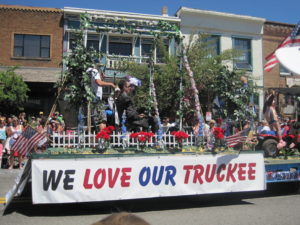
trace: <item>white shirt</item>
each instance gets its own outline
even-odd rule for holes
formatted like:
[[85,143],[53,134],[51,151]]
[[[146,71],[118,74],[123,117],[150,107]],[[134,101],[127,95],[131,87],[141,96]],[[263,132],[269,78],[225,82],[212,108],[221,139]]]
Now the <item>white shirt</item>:
[[101,81],[101,77],[100,74],[98,70],[93,68],[88,68],[86,72],[90,74],[91,74],[91,85],[94,92],[97,98],[98,96],[101,100],[102,99],[103,91],[102,87],[97,84],[96,81],[96,80],[100,79]]

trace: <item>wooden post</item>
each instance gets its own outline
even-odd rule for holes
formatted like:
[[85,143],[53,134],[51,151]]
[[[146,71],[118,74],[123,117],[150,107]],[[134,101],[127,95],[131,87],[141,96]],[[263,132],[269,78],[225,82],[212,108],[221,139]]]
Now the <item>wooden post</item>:
[[89,101],[87,105],[87,120],[88,130],[88,134],[91,134],[91,102]]

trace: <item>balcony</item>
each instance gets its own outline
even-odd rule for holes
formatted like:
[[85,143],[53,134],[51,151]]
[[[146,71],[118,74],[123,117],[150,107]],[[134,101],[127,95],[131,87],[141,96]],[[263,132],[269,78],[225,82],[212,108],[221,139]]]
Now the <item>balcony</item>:
[[124,68],[124,65],[125,67],[127,62],[143,63],[147,63],[149,58],[149,57],[130,56],[116,56],[108,55],[106,61],[106,68],[109,69],[113,69],[118,70]]

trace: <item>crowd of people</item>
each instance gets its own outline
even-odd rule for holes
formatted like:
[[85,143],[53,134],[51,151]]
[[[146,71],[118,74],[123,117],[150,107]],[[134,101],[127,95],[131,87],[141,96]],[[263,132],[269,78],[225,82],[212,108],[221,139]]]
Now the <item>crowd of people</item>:
[[24,156],[15,151],[11,148],[23,131],[29,126],[36,130],[36,131],[45,135],[45,138],[37,144],[36,148],[45,149],[48,143],[48,137],[55,133],[62,133],[65,129],[65,123],[63,117],[63,115],[58,112],[56,112],[48,118],[41,111],[37,117],[33,116],[27,116],[25,112],[21,112],[18,116],[12,115],[8,116],[0,115],[0,169],[2,166],[2,161],[3,155],[9,155],[8,160],[5,165],[8,166],[8,169],[13,169],[15,165],[15,158],[17,158],[18,162],[17,164],[18,168],[22,168],[23,164]]

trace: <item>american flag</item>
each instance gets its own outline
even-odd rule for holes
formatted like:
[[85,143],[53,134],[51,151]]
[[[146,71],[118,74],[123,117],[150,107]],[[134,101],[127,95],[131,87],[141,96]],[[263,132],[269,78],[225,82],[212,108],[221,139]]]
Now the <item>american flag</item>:
[[240,143],[241,143],[245,142],[248,136],[250,129],[251,128],[246,128],[248,129],[245,129],[233,135],[226,137],[225,139],[228,147],[233,147]]
[[267,62],[266,63],[264,67],[264,70],[267,72],[271,71],[273,67],[275,67],[279,62],[276,57],[275,54],[276,50],[280,48],[287,47],[291,47],[295,46],[300,45],[300,20],[289,36],[283,40],[283,42],[270,54],[266,57]]
[[46,137],[44,135],[39,133],[34,129],[32,127],[28,126],[17,139],[15,143],[11,146],[11,150],[17,152],[22,155],[26,155],[29,151],[30,152],[33,147],[40,141]]

